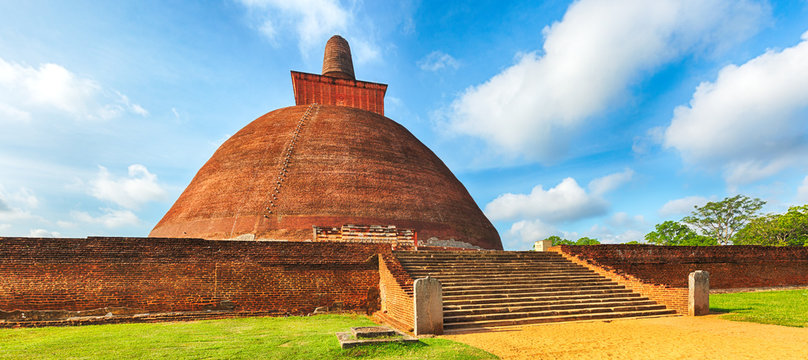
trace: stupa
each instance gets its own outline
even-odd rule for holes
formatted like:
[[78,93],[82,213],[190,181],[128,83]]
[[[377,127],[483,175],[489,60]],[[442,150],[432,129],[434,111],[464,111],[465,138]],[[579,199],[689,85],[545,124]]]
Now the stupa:
[[388,85],[356,80],[348,41],[339,36],[334,36],[326,43],[322,75],[291,71],[296,105],[272,111],[251,122],[222,144],[201,169],[149,236],[216,239],[281,240],[302,241],[311,240],[313,227],[340,227],[347,224],[381,225],[413,230],[421,241],[445,240],[485,249],[503,249],[499,235],[464,187],[438,157],[401,125],[384,116],[384,96]]

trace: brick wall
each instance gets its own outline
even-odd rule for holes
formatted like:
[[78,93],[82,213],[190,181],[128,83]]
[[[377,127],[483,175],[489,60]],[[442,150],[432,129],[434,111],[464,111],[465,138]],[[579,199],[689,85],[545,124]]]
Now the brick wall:
[[404,229],[398,228],[394,225],[361,225],[347,224],[340,227],[333,227],[313,226],[313,241],[349,242],[358,243],[383,243],[390,244],[395,248],[411,248],[414,246],[415,232],[411,229]]
[[246,312],[309,313],[319,306],[339,305],[346,309],[377,310],[379,305],[378,292],[379,279],[377,254],[390,254],[390,246],[386,244],[363,244],[341,243],[216,241],[196,239],[134,238],[42,239],[37,238],[0,238],[0,310],[83,310],[107,307],[122,307],[158,311],[187,311],[217,308],[230,301],[237,311]]
[[695,247],[683,246],[622,245],[597,245],[593,246],[559,246],[561,251],[607,268],[613,269],[616,273],[631,275],[647,283],[686,288],[689,273],[696,270],[704,270],[710,272],[710,286],[714,289],[721,289],[808,285],[808,247],[729,246]]
[[383,254],[379,256],[379,266],[381,307],[381,311],[384,315],[384,320],[391,323],[398,328],[407,331],[412,331],[414,322],[413,294],[412,293],[414,280],[409,275],[403,268],[395,256],[388,254]]
[[559,246],[550,248],[550,251],[556,251],[569,260],[577,264],[584,266],[609,279],[635,292],[643,295],[656,302],[664,305],[680,314],[687,314],[688,306],[688,288],[677,288],[665,285],[648,283],[637,277],[624,273],[619,273],[612,268],[603,266],[591,259],[587,259],[562,251]]

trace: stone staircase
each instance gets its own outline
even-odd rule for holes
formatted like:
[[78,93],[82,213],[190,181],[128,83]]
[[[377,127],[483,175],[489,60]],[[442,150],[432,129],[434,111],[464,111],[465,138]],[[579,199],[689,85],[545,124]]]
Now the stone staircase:
[[553,322],[667,315],[674,312],[582,266],[567,260],[559,254],[551,252],[461,251],[395,251],[394,255],[413,279],[429,276],[436,278],[443,284],[444,331]]

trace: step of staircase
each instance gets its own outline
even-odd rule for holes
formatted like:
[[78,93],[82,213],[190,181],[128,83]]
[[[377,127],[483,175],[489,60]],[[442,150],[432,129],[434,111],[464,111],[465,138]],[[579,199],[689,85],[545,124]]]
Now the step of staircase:
[[414,279],[430,276],[441,281],[443,289],[444,330],[454,330],[521,325],[548,322],[572,321],[667,315],[675,313],[655,302],[555,253],[547,252],[461,251],[395,251],[395,255],[404,269]]

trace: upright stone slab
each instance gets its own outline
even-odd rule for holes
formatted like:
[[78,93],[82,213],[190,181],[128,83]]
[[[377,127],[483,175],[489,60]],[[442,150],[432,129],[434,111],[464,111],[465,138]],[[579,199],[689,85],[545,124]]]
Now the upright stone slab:
[[534,243],[534,251],[548,251],[548,250],[552,245],[552,240],[540,240],[535,242]]
[[709,294],[710,290],[709,281],[709,272],[700,270],[698,270],[689,274],[689,285],[688,308],[688,316],[696,316],[707,315],[709,312]]
[[414,335],[432,334],[439,335],[443,333],[443,316],[442,293],[442,286],[438,279],[427,277],[414,280]]

